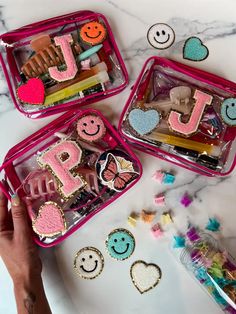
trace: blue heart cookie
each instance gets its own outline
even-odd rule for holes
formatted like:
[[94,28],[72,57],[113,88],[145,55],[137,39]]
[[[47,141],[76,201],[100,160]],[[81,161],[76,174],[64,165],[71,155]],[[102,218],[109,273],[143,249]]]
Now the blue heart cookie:
[[189,37],[185,42],[183,50],[183,58],[186,59],[193,61],[201,61],[205,60],[208,56],[209,55],[209,51],[208,49],[202,42],[198,37]]
[[134,109],[130,111],[128,118],[130,124],[133,129],[140,135],[145,135],[149,133],[154,129],[156,128],[160,121],[160,116],[159,112],[153,109],[148,110],[144,111],[140,109]]
[[221,106],[221,116],[223,120],[227,125],[232,126],[236,126],[236,98],[229,98],[225,100],[224,101]]

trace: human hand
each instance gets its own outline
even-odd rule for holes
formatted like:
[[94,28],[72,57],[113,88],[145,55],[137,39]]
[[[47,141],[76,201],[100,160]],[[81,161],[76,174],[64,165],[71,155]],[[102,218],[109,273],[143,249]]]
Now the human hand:
[[32,239],[32,230],[29,225],[27,212],[24,205],[17,196],[14,196],[11,201],[11,211],[8,211],[7,205],[8,201],[4,194],[0,192],[0,254],[15,285],[19,282],[28,282],[41,275],[42,268],[41,261],[39,257],[37,249]]
[[4,262],[13,281],[18,314],[52,314],[45,294],[41,275],[42,269],[42,265],[36,246],[33,241],[32,236],[32,230],[28,222],[28,217],[26,209],[24,205],[17,196],[12,197],[11,204],[11,211],[8,211],[8,200],[0,190],[0,255]]

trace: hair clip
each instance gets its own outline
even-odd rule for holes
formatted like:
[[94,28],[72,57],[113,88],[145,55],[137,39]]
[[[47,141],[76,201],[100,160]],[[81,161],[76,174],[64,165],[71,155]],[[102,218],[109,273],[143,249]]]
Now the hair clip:
[[195,242],[201,239],[200,238],[200,237],[198,232],[196,228],[192,226],[190,226],[186,234],[186,235],[190,242]]
[[164,212],[161,216],[161,223],[162,225],[166,225],[172,223],[173,223],[173,221],[172,216],[170,211],[166,212]]
[[86,187],[85,185],[85,190],[89,193],[94,193],[95,191],[98,195],[100,191],[99,190],[97,175],[96,171],[89,168],[84,168],[84,167],[82,168],[77,168],[75,172],[80,175],[80,176],[84,178],[84,179],[87,183]]
[[157,238],[161,237],[163,234],[163,232],[161,228],[159,223],[156,223],[156,224],[152,226],[151,231],[154,237]]
[[144,209],[141,212],[141,218],[143,222],[147,223],[151,223],[154,219],[156,215],[156,212],[152,211],[148,211]]
[[208,222],[206,226],[206,229],[210,231],[215,232],[219,231],[220,225],[219,221],[215,218],[209,218]]
[[160,183],[162,183],[166,185],[170,185],[174,183],[175,181],[175,176],[172,174],[161,170],[157,170],[152,177],[157,181]]
[[131,213],[128,218],[128,222],[132,227],[136,227],[137,221],[140,217],[140,215],[134,212],[131,212]]
[[90,70],[91,69],[90,64],[91,60],[90,62],[90,59],[85,59],[87,60],[81,61],[81,69],[82,71],[86,70]]
[[154,199],[154,203],[159,206],[165,206],[165,194],[163,193],[160,194],[155,196]]
[[185,237],[181,236],[174,236],[174,243],[173,247],[176,248],[181,248],[185,247]]
[[185,207],[189,207],[190,205],[193,201],[192,197],[186,192],[185,192],[183,196],[181,198],[180,203]]
[[57,192],[57,188],[58,188],[56,180],[50,173],[49,171],[45,170],[37,170],[32,172],[31,172],[27,178],[24,181],[22,185],[24,191],[27,195],[27,198],[34,199],[38,199],[36,198],[51,196]]

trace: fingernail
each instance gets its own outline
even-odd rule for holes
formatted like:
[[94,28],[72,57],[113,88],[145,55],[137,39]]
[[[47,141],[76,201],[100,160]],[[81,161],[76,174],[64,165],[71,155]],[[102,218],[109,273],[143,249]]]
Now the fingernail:
[[19,206],[20,204],[20,200],[17,194],[13,194],[15,195],[12,195],[11,200],[11,204],[14,206]]

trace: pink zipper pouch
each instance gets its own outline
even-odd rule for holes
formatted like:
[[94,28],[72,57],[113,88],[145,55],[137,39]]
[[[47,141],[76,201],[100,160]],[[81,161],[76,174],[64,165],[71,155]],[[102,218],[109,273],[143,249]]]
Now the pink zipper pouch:
[[236,139],[235,141],[236,127],[236,84],[210,73],[167,59],[156,57],[151,57],[146,62],[133,88],[120,119],[119,130],[123,137],[133,146],[153,155],[204,175],[213,176],[223,176],[229,174],[235,166]]
[[3,179],[0,185],[8,198],[16,192],[26,204],[34,232],[36,242],[43,247],[54,246],[66,238],[80,227],[96,214],[115,200],[132,187],[139,179],[143,170],[138,159],[118,133],[104,117],[101,113],[95,110],[89,109],[88,110],[72,111],[66,113],[24,140],[9,151],[6,156],[0,170]]
[[1,52],[0,59],[8,84],[11,96],[17,109],[26,116],[32,118],[39,118],[79,107],[105,98],[116,94],[123,90],[128,82],[128,75],[108,21],[102,14],[89,11],[79,11],[74,13],[53,18],[28,25],[1,35]]

